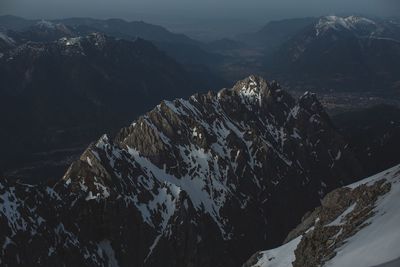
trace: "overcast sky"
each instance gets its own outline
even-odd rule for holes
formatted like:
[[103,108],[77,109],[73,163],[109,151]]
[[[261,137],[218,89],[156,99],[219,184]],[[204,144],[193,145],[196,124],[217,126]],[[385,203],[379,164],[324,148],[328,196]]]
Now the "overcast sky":
[[28,17],[45,17],[49,18],[79,16],[106,17],[120,17],[128,19],[135,19],[138,15],[161,16],[166,17],[183,16],[199,18],[238,17],[242,16],[250,20],[258,20],[270,17],[274,18],[299,16],[331,14],[342,13],[363,13],[381,15],[394,15],[399,14],[400,8],[400,0],[0,0],[0,14],[13,14]]

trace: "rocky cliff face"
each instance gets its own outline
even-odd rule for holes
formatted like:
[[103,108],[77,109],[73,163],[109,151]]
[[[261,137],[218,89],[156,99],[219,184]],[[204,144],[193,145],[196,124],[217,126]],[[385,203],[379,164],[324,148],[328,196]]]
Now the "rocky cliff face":
[[297,267],[312,266],[330,266],[335,267],[360,266],[393,266],[397,266],[400,253],[398,246],[400,235],[398,228],[400,217],[398,213],[400,194],[400,165],[349,186],[340,188],[328,194],[322,201],[322,205],[304,216],[301,224],[288,234],[284,245],[275,249],[255,254],[244,266],[255,266],[259,267],[276,266],[293,266]]
[[[5,247],[2,252],[4,265],[28,265],[39,262],[46,267],[59,261],[69,266],[83,265],[94,266],[238,266],[255,251],[263,247],[278,244],[300,219],[304,212],[316,206],[326,193],[356,177],[360,171],[356,161],[332,126],[328,117],[313,94],[307,93],[296,101],[274,82],[270,83],[258,77],[252,76],[239,82],[231,89],[224,89],[217,93],[195,95],[186,100],[165,101],[118,133],[115,138],[104,136],[86,150],[78,161],[72,164],[62,180],[50,188],[32,187],[4,182],[2,204],[6,208],[0,213]],[[34,244],[35,252],[21,254]]]

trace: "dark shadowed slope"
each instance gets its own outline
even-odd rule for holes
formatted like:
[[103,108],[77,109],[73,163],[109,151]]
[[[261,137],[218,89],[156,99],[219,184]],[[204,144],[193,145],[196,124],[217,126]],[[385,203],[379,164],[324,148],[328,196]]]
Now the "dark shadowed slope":
[[348,112],[334,116],[332,119],[339,130],[348,142],[350,147],[364,167],[365,175],[370,175],[384,170],[396,164],[400,163],[398,156],[398,149],[400,146],[400,109],[394,106],[381,105],[358,111]]

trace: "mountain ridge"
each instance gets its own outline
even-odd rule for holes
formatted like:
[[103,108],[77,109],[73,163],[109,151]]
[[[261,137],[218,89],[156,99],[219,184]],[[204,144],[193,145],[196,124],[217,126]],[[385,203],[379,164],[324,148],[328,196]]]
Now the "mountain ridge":
[[[12,247],[26,245],[15,241],[29,239],[45,247],[22,258],[26,264],[39,258],[50,266],[53,260],[61,259],[66,265],[77,264],[103,266],[109,264],[111,259],[102,255],[111,248],[112,254],[120,266],[188,266],[237,266],[266,243],[272,245],[278,243],[310,207],[318,205],[320,198],[332,189],[354,179],[359,173],[355,159],[333,127],[329,119],[314,94],[308,93],[296,101],[275,82],[268,82],[256,76],[251,76],[239,82],[232,88],[213,93],[195,95],[186,100],[165,101],[116,135],[114,139],[104,136],[86,150],[77,161],[73,163],[62,179],[49,189],[40,188],[48,193],[28,193],[36,187],[18,189],[17,202],[26,194],[38,196],[35,206],[47,203],[46,208],[56,207],[53,212],[37,207],[37,216],[53,222],[52,216],[59,217],[54,226],[46,223],[41,228],[29,223],[27,227],[33,227],[36,236],[23,237],[19,227],[13,227],[13,222],[28,218],[21,214],[0,217],[9,233],[1,236],[11,239],[10,248],[2,253],[13,253]],[[49,246],[57,248],[49,259],[43,252],[50,250]],[[293,205],[297,207],[290,215],[285,211]],[[47,245],[42,244],[42,238],[52,241]],[[7,193],[13,186],[3,185]],[[73,255],[67,260],[61,253]],[[256,229],[264,229],[263,235]],[[21,201],[16,206],[24,207]],[[55,234],[52,227],[59,230]],[[94,257],[86,257],[89,252]]]
[[155,25],[141,21],[128,21],[121,19],[108,19],[104,20],[88,18],[73,18],[49,20],[40,19],[30,20],[19,17],[5,15],[7,16],[0,16],[0,24],[6,30],[21,32],[28,30],[33,27],[42,25],[43,26],[48,26],[63,25],[71,28],[77,31],[81,31],[83,35],[93,32],[103,32],[104,34],[113,35],[118,32],[121,35],[115,36],[120,38],[123,36],[137,37],[149,40],[150,41],[167,41],[196,44],[197,42],[182,34],[176,34],[169,31],[161,26]]

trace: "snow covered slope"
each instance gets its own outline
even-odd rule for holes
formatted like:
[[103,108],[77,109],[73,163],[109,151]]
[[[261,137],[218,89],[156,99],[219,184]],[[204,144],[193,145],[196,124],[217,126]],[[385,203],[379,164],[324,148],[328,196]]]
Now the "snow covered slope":
[[15,41],[5,33],[0,30],[0,58],[2,58],[4,54],[4,52],[8,50],[9,49],[13,48],[15,45]]
[[326,16],[321,18],[320,18],[315,27],[317,36],[326,32],[330,30],[340,31],[341,30],[345,30],[352,31],[356,33],[363,33],[368,31],[371,33],[379,29],[377,23],[370,19],[362,17],[354,16],[345,17],[331,16]]
[[315,210],[311,215],[304,219],[303,223],[289,235],[289,239],[294,237],[300,233],[300,235],[289,242],[278,248],[262,252],[253,256],[250,266],[269,267],[310,266],[343,267],[399,266],[400,248],[400,164],[388,170],[358,182],[332,192],[322,201],[322,207]]
[[2,40],[6,43],[10,45],[14,44],[14,40],[10,37],[4,33],[0,32],[0,40]]

